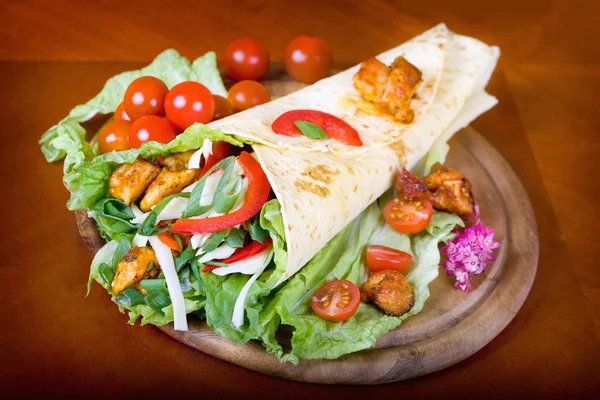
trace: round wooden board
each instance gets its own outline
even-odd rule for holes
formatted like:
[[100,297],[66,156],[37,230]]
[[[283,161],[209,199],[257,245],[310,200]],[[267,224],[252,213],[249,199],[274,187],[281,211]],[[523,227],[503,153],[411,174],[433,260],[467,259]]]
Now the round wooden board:
[[[496,261],[487,268],[486,272],[472,280],[473,290],[467,294],[453,288],[453,281],[440,270],[440,275],[430,286],[431,295],[422,312],[408,319],[400,326],[381,337],[374,348],[347,355],[335,360],[302,360],[297,366],[278,362],[275,357],[267,353],[258,341],[240,345],[218,336],[202,321],[189,317],[189,332],[174,331],[171,324],[159,328],[174,338],[192,347],[221,359],[249,369],[278,377],[300,381],[329,384],[378,384],[402,380],[440,370],[467,358],[487,344],[503,330],[518,312],[531,288],[537,268],[539,248],[536,224],[531,205],[521,183],[507,162],[482,136],[470,128],[465,128],[452,139],[447,165],[463,172],[473,182],[474,192],[481,209],[482,220],[494,228],[501,244]],[[85,211],[78,211],[76,216],[79,231],[87,246],[95,252],[104,244],[92,220],[88,219]],[[283,95],[301,88],[301,84],[277,80],[267,83],[272,95]]]

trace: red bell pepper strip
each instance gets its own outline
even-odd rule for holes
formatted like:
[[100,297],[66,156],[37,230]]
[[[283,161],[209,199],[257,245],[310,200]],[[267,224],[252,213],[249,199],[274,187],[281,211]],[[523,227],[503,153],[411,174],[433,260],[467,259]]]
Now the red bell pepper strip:
[[214,144],[212,150],[212,154],[208,156],[201,171],[198,179],[205,175],[213,166],[223,159],[232,155],[232,147],[230,143],[221,141]]
[[244,151],[238,156],[237,161],[242,168],[245,176],[248,180],[248,189],[245,195],[243,205],[237,210],[225,215],[200,219],[180,219],[171,227],[171,231],[177,233],[197,234],[214,233],[237,225],[247,221],[258,213],[269,197],[270,191],[270,185],[265,174],[257,160],[248,153]]
[[[247,246],[242,248],[238,248],[231,256],[223,260],[218,263],[231,264],[244,260],[262,252],[272,246],[272,239],[268,238],[264,244],[257,241],[253,241]],[[220,267],[212,265],[207,265],[201,272],[209,272],[215,269]]]
[[330,138],[351,146],[364,146],[357,131],[351,126],[340,118],[327,113],[315,110],[291,110],[278,117],[272,124],[271,128],[275,133],[290,136],[297,136],[302,134],[301,130],[294,123],[298,121],[305,121],[319,126]]

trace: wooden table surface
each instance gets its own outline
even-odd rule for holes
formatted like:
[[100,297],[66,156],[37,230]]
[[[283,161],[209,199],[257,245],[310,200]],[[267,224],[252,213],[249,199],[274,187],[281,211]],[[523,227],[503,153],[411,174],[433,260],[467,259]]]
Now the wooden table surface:
[[[600,1],[537,0],[471,1],[324,1],[281,2],[261,1],[170,2],[166,1],[0,1],[0,83],[2,90],[0,156],[3,186],[1,214],[3,226],[0,243],[0,318],[0,391],[9,397],[52,396],[122,397],[127,396],[162,397],[186,394],[201,397],[284,398],[370,396],[403,396],[408,392],[427,398],[516,397],[587,397],[600,392],[600,278],[596,260],[600,253],[600,214],[597,210],[600,182],[596,173],[600,150],[598,94],[600,90],[600,54],[596,40],[600,35]],[[500,99],[500,104],[473,124],[507,159],[521,179],[534,205],[540,234],[541,255],[537,277],[527,301],[513,322],[483,350],[449,369],[406,382],[375,387],[330,387],[289,382],[253,373],[188,348],[152,327],[132,327],[97,286],[89,297],[83,298],[91,256],[78,236],[73,215],[66,208],[67,193],[61,183],[61,165],[46,165],[36,142],[40,135],[73,107],[93,96],[113,73],[143,65],[165,48],[174,47],[189,58],[223,47],[235,37],[251,35],[266,43],[274,61],[280,61],[284,44],[296,34],[319,35],[332,46],[337,64],[354,63],[398,44],[443,20],[451,29],[500,46],[503,55],[488,90]]]

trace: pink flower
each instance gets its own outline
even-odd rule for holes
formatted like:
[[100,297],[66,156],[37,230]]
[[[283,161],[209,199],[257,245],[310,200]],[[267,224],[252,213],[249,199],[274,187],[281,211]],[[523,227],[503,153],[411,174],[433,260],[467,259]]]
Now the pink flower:
[[495,231],[491,228],[485,226],[479,221],[472,226],[466,227],[463,231],[455,230],[456,237],[448,242],[440,251],[446,258],[440,265],[446,269],[447,276],[452,276],[456,279],[455,288],[468,292],[471,288],[469,281],[470,276],[481,274],[488,265],[488,261],[496,260],[493,251],[501,245],[494,240]]

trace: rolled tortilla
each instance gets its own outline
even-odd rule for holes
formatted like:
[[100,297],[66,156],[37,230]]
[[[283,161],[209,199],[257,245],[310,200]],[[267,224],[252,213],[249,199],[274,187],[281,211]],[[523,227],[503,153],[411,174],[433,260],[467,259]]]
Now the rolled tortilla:
[[[482,89],[486,84],[499,56],[498,47],[487,45],[475,39],[451,33],[444,24],[440,24],[419,36],[395,48],[380,54],[377,58],[388,65],[401,54],[423,72],[423,81],[410,105],[416,116],[411,124],[401,124],[392,117],[379,111],[370,103],[363,101],[353,85],[352,77],[359,70],[359,65],[286,96],[266,104],[209,124],[209,126],[260,144],[297,151],[317,151],[345,155],[367,152],[401,142],[409,153],[419,153],[422,148],[428,149],[461,110],[466,101],[476,89]],[[349,146],[333,140],[314,140],[304,136],[291,137],[275,134],[271,129],[272,122],[283,113],[295,109],[315,109],[332,114],[344,120],[357,130],[364,145],[360,147]]]

